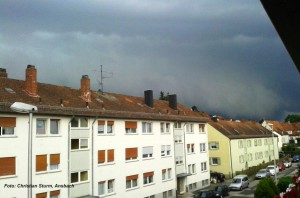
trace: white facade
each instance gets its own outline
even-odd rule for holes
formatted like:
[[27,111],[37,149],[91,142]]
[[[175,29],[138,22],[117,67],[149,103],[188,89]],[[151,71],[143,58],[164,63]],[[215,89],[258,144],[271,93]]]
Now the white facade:
[[[183,188],[180,192],[193,191],[209,185],[209,171],[207,145],[207,136],[206,125],[203,133],[199,128],[199,123],[184,123],[193,126],[193,131],[184,126],[175,129],[173,122],[165,121],[109,119],[76,117],[71,121],[73,117],[46,116],[34,114],[33,118],[32,165],[32,196],[61,197],[77,197],[89,195],[104,197],[149,197],[153,196],[156,198],[175,197],[177,188]],[[1,117],[16,117],[16,124],[13,135],[0,135],[0,159],[15,157],[15,175],[0,176],[0,197],[6,198],[17,197],[27,197],[28,190],[25,186],[28,180],[28,146],[29,116],[25,114],[1,114]],[[137,159],[126,159],[130,149],[132,151],[136,149]],[[136,129],[127,131],[127,122],[136,123]],[[185,163],[176,165],[177,156],[181,156]],[[176,176],[186,172],[189,176],[185,176],[183,182]],[[205,144],[205,150],[200,153],[200,143]],[[181,142],[176,140],[178,133],[183,138]],[[193,143],[193,152],[191,147]]]

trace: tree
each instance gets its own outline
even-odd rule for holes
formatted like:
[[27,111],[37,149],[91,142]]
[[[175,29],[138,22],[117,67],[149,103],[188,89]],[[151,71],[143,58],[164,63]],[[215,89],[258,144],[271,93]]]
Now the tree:
[[286,192],[287,187],[288,189],[289,184],[292,184],[293,182],[293,181],[292,177],[288,176],[284,176],[286,177],[281,177],[278,182],[277,187],[278,187],[280,192]]
[[300,115],[294,114],[290,114],[285,118],[285,122],[296,123],[296,122],[300,122]]
[[256,198],[272,198],[279,193],[277,186],[275,184],[272,179],[268,178],[261,179],[257,186],[255,191],[254,196]]
[[166,100],[167,101],[168,100],[169,92],[165,95],[166,94],[162,91],[161,90],[159,100]]

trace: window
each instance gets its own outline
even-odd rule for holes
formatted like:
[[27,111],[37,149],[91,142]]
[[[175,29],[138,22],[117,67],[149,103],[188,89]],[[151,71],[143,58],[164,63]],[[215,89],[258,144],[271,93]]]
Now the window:
[[102,181],[98,183],[98,195],[101,196],[109,194],[114,193],[114,180],[110,180],[106,181]]
[[177,122],[174,124],[174,128],[182,128],[182,126],[181,122]]
[[163,198],[168,198],[173,196],[173,191],[171,190],[167,191],[164,191],[163,194]]
[[88,171],[83,171],[79,172],[75,172],[71,173],[71,183],[77,183],[81,182],[88,181]]
[[189,184],[189,189],[191,190],[197,188],[197,183],[191,183],[193,184]]
[[176,135],[175,138],[175,143],[182,143],[182,135]]
[[200,143],[200,152],[206,152],[206,144],[204,143]]
[[0,177],[4,176],[15,175],[16,173],[16,162],[15,157],[3,157],[5,158],[0,158]]
[[126,121],[125,124],[126,135],[127,134],[133,134],[137,133],[136,128],[137,130],[137,122],[130,121]]
[[108,121],[107,124],[107,134],[113,134],[113,131],[114,121]]
[[143,197],[146,198],[155,198],[155,195],[150,195],[152,196]]
[[171,145],[162,145],[161,148],[161,155],[162,157],[167,156],[171,156]]
[[204,133],[205,131],[205,124],[199,124],[199,131],[200,133]]
[[39,135],[46,135],[46,120],[41,119],[37,119],[36,122],[36,134]]
[[201,169],[202,173],[203,171],[207,171],[207,162],[201,162]]
[[243,140],[239,140],[238,143],[239,148],[243,148]]
[[239,157],[239,161],[240,163],[244,163],[244,155],[240,155]]
[[126,189],[129,189],[134,188],[138,186],[138,175],[130,175],[132,176],[127,176],[126,179]]
[[203,180],[202,181],[202,186],[207,186],[209,184],[209,180],[207,179]]
[[147,147],[143,147],[143,158],[152,158],[153,156],[153,146],[149,146]]
[[56,190],[54,191],[50,191],[50,198],[59,198],[60,196],[60,190]]
[[269,155],[268,156],[268,151],[265,151],[265,157],[266,159]]
[[142,132],[145,133],[152,133],[152,123],[148,122],[142,122]]
[[143,184],[145,185],[154,183],[153,182],[153,180],[154,172],[146,172],[148,173],[144,173],[143,176]]
[[128,160],[134,160],[138,158],[138,148],[126,148],[125,152],[126,152],[125,156],[126,155],[125,159]]
[[162,122],[161,121],[160,126],[161,133],[170,133],[170,123],[166,123]]
[[[49,169],[50,171],[53,170],[57,170],[59,169],[60,161],[60,154],[50,154],[49,157],[49,163],[47,162],[48,155],[44,154],[45,155],[36,155],[36,172],[44,172],[48,170]],[[48,164],[49,164],[49,166],[48,168]]]
[[88,149],[88,139],[71,139],[71,150],[81,150]]
[[38,193],[36,194],[36,198],[47,198],[47,192],[42,192],[44,193]]
[[114,162],[114,149],[109,149],[111,150],[98,150],[98,164],[104,164],[105,162],[110,163]]
[[14,135],[14,128],[16,125],[16,118],[14,117],[0,117],[0,137],[3,136],[10,136]]
[[219,143],[217,142],[211,142],[209,143],[210,147],[209,146],[210,150],[214,150],[219,149]]
[[176,164],[179,165],[183,164],[183,156],[179,156],[175,157]]
[[166,133],[169,133],[170,131],[170,123],[166,123]]
[[257,146],[257,139],[255,139],[254,142],[254,146]]
[[160,123],[160,129],[161,133],[164,133],[165,131],[164,127],[164,123]]
[[194,144],[187,144],[187,152],[188,154],[195,153]]
[[196,172],[196,165],[194,164],[189,164],[188,167],[188,172],[191,174],[195,174]]
[[249,154],[248,155],[248,160],[250,161],[254,160],[252,158],[252,153],[251,153]]
[[261,146],[262,144],[261,139],[258,139],[258,146]]
[[59,169],[60,161],[60,154],[50,154],[50,170],[54,170]]
[[59,120],[57,119],[50,119],[50,134],[54,135],[58,135],[59,133]]
[[209,159],[211,160],[210,161],[211,165],[221,165],[221,159],[217,157],[213,157]]
[[98,121],[98,134],[104,134],[104,131],[105,121]]
[[247,147],[251,147],[251,140],[247,140]]
[[194,131],[194,124],[186,124],[186,132],[189,133],[193,133]]
[[76,128],[83,128],[88,127],[88,119],[86,118],[73,118],[71,121],[71,127]]
[[170,168],[166,169],[162,169],[162,178],[163,182],[164,180],[168,180],[171,179],[172,173],[172,169]]

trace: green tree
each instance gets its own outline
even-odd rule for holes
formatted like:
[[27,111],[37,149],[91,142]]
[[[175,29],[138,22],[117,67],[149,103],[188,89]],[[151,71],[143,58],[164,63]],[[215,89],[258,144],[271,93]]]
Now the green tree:
[[274,198],[275,195],[279,194],[279,193],[278,189],[272,179],[268,178],[261,179],[257,186],[255,191],[254,196],[256,198]]
[[166,94],[162,91],[161,90],[159,100],[166,100],[167,101],[168,100],[169,92],[165,95]]
[[290,114],[285,118],[285,122],[296,123],[296,122],[300,122],[300,115],[294,114]]
[[292,177],[288,176],[284,176],[286,177],[281,177],[278,182],[277,186],[280,192],[285,192],[289,185],[289,184],[293,183],[293,181]]

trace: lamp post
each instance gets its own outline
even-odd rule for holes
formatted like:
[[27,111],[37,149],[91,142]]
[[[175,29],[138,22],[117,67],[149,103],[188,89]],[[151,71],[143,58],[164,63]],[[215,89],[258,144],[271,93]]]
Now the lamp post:
[[273,124],[272,126],[272,132],[271,130],[272,134],[273,149],[273,153],[274,167],[275,184],[277,185],[277,174],[276,169],[277,171],[276,165],[275,150],[275,144],[274,137]]
[[28,143],[28,198],[32,198],[32,124],[33,112],[37,112],[37,107],[29,104],[19,102],[15,102],[10,106],[11,110],[12,110],[19,113],[28,113],[29,115],[29,126]]

